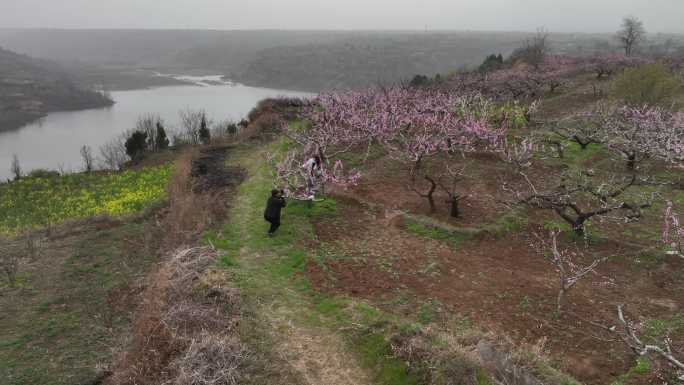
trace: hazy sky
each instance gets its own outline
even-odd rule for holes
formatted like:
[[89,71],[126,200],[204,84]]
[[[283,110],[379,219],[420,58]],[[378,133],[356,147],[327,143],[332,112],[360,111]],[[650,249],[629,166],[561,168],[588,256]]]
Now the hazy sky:
[[542,25],[552,31],[610,32],[616,29],[624,15],[632,14],[641,18],[650,32],[684,32],[684,0],[276,0],[0,0],[0,27],[100,28],[239,29],[425,29],[488,30],[533,30]]

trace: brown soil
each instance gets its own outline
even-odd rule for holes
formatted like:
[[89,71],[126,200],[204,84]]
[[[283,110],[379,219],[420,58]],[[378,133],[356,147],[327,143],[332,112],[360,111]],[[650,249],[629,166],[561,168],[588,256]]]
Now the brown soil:
[[[456,225],[468,227],[483,223],[494,221],[498,215],[499,208],[495,198],[499,180],[507,177],[507,171],[502,167],[499,158],[490,154],[478,153],[470,155],[471,164],[466,168],[467,176],[465,180],[457,185],[456,191],[464,198],[460,203],[462,215],[458,218],[451,218],[448,214],[447,192],[440,188],[433,194],[438,209],[435,213],[431,213],[428,201],[409,187],[410,176],[407,167],[391,168],[385,158],[381,159],[369,166],[362,183],[354,189],[351,195],[365,201],[377,203],[388,209],[401,209],[415,214],[428,215],[440,220]],[[426,192],[430,186],[425,182],[416,186],[419,191]],[[436,179],[439,175],[430,175]],[[345,191],[340,194],[348,195]],[[436,158],[433,162],[440,162]]]
[[[339,217],[316,223],[315,228],[320,244],[332,253],[320,263],[311,262],[306,268],[314,286],[320,290],[365,298],[383,306],[403,293],[411,293],[418,304],[437,298],[448,310],[475,321],[480,327],[511,336],[515,341],[533,343],[547,338],[547,347],[561,368],[587,384],[604,384],[627,371],[634,363],[635,357],[617,337],[591,325],[582,319],[614,326],[616,304],[628,304],[627,310],[635,316],[650,318],[668,318],[684,307],[681,278],[684,270],[684,261],[677,257],[668,257],[651,270],[636,267],[630,257],[612,260],[598,268],[598,273],[581,281],[569,292],[566,305],[567,313],[559,318],[554,317],[558,280],[552,266],[530,246],[535,240],[520,234],[544,233],[536,224],[516,234],[509,234],[499,239],[487,237],[467,241],[458,245],[418,236],[397,225],[397,221],[366,209],[350,198],[339,198]],[[612,242],[605,242],[590,249],[604,255],[630,256],[633,251]],[[384,193],[365,188],[360,190],[361,197],[406,196],[391,188],[397,184],[375,182],[374,187],[384,186]],[[683,337],[675,345],[684,346]],[[466,219],[464,223],[475,223],[474,219]]]
[[201,149],[197,158],[192,160],[191,169],[191,175],[193,178],[193,192],[198,193],[233,186],[240,183],[244,178],[244,170],[237,167],[226,167],[226,156],[230,147],[223,146]]

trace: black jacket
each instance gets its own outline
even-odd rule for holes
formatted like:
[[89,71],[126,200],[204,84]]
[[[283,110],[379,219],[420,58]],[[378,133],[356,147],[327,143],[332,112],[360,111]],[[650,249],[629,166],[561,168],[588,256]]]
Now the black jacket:
[[281,214],[281,209],[286,206],[286,202],[284,198],[270,197],[267,202],[266,209],[264,213],[264,218],[271,221],[279,221]]

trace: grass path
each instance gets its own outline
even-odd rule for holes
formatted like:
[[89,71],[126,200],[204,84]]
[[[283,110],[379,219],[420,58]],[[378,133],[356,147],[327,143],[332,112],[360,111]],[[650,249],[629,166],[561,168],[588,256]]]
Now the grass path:
[[260,375],[251,382],[289,383],[342,385],[347,384],[370,384],[372,375],[333,327],[337,325],[318,310],[320,299],[310,288],[303,269],[308,254],[300,242],[312,237],[313,233],[309,218],[318,215],[325,215],[334,209],[334,201],[313,206],[294,201],[284,210],[283,225],[276,237],[270,239],[266,235],[267,226],[262,217],[263,206],[270,190],[270,179],[264,160],[265,150],[251,148],[238,148],[231,158],[231,162],[237,162],[248,171],[248,178],[239,189],[231,213],[230,221],[221,233],[208,235],[209,240],[228,254],[220,262],[234,273],[240,286],[246,315],[241,332],[243,339],[260,357],[261,365],[268,361],[269,368],[259,367]]
[[[459,315],[442,314],[438,323],[431,317],[423,317],[424,305],[413,316],[377,307],[361,299],[323,293],[312,288],[306,270],[307,264],[318,264],[325,269],[325,243],[321,249],[310,245],[318,245],[312,221],[339,220],[338,203],[330,197],[321,202],[290,201],[283,213],[282,226],[274,238],[266,237],[267,225],[263,219],[263,210],[271,188],[271,169],[265,160],[268,150],[277,154],[286,152],[287,144],[283,141],[267,146],[245,145],[234,148],[228,162],[245,169],[248,176],[236,192],[228,222],[221,231],[207,236],[207,240],[227,253],[220,262],[231,274],[241,291],[244,316],[241,322],[241,338],[253,352],[250,384],[344,384],[413,385],[428,383],[444,384],[462,380],[467,383],[492,384],[490,376],[475,356],[471,339],[484,337],[480,330],[463,324]],[[425,358],[408,358],[395,350],[396,345],[414,338],[420,339],[429,353]],[[566,378],[553,370],[553,378]]]

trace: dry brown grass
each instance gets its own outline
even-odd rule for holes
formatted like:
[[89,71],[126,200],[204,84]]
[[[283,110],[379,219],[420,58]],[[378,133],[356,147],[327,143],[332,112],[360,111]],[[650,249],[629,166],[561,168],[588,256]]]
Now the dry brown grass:
[[[239,300],[232,297],[240,295],[237,290],[220,287],[208,287],[204,275],[219,255],[213,248],[201,247],[180,250],[170,255],[160,269],[154,276],[153,283],[146,292],[140,314],[135,324],[132,345],[120,358],[107,384],[156,385],[163,383],[174,384],[233,384],[238,375],[237,369],[244,352],[233,333],[236,322]],[[226,382],[220,382],[217,376],[225,376]]]
[[192,176],[192,164],[199,154],[199,149],[192,147],[187,147],[175,163],[174,170],[168,187],[169,205],[168,210],[163,221],[163,225],[167,240],[166,244],[169,249],[195,243],[199,235],[226,215],[227,208],[224,190],[208,191],[201,193],[196,193],[193,188],[195,182]]
[[39,255],[43,247],[43,241],[37,233],[26,233],[15,237],[7,237],[0,234],[0,281],[4,277],[10,287],[14,287],[16,284],[17,277],[23,264],[33,262]]
[[204,330],[229,330],[231,326],[230,319],[222,315],[222,310],[220,306],[203,304],[197,303],[193,301],[183,301],[183,302],[175,304],[164,314],[162,322],[176,334],[190,335],[190,334]]
[[[478,385],[478,370],[480,363],[472,347],[464,346],[459,338],[447,333],[441,333],[428,330],[420,331],[397,333],[391,340],[391,345],[394,355],[409,365],[413,371],[419,375],[421,384],[438,385],[445,385],[455,383],[467,385]],[[435,341],[442,342],[436,345]]]
[[[235,288],[225,287],[228,277],[212,278],[217,275],[211,267],[219,256],[218,252],[210,247],[187,248],[182,246],[196,244],[202,233],[224,219],[227,209],[226,194],[239,180],[227,187],[205,190],[196,189],[197,179],[193,177],[193,164],[201,155],[199,148],[187,147],[176,161],[168,192],[169,198],[168,206],[159,222],[163,250],[177,250],[164,253],[163,262],[152,276],[141,306],[128,347],[119,357],[106,384],[128,385],[191,384],[235,384],[239,376],[239,367],[244,351],[234,335],[239,313],[239,293]],[[204,154],[212,149],[203,149]]]
[[170,380],[167,384],[180,385],[233,385],[238,384],[241,377],[240,369],[245,359],[246,351],[236,339],[220,336],[212,333],[204,332],[199,337],[192,340],[184,354],[172,362],[170,369],[177,373],[174,379]]

